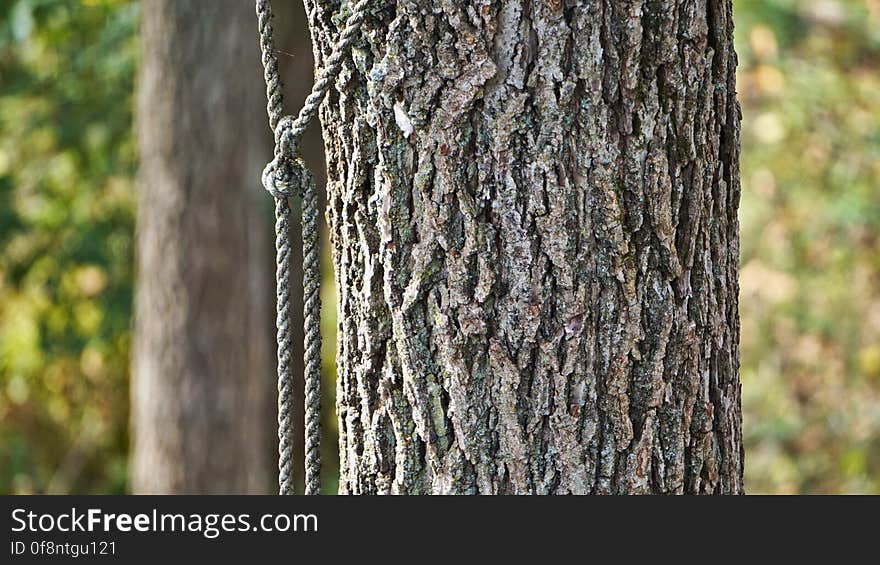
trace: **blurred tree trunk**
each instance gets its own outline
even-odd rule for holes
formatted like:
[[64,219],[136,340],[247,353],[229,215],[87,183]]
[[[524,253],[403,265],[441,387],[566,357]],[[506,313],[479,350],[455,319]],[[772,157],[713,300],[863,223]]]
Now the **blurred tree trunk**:
[[[731,0],[656,1],[514,0],[427,3],[421,0],[378,2],[322,114],[328,166],[329,220],[339,296],[338,393],[342,493],[740,493],[743,489],[739,367],[738,274],[739,128]],[[325,59],[340,25],[338,2],[306,0],[317,60]]]
[[142,60],[137,113],[141,159],[140,198],[138,212],[139,287],[137,295],[132,397],[134,438],[131,488],[137,493],[260,493],[273,489],[275,424],[272,412],[275,385],[272,322],[271,245],[267,198],[260,188],[259,174],[269,155],[268,142],[253,6],[240,0],[201,2],[146,0],[142,6]]

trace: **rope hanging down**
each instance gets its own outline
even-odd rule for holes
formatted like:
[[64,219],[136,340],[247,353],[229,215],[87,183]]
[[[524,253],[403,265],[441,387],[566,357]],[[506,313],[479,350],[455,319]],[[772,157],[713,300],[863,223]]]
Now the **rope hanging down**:
[[287,199],[296,194],[302,195],[303,278],[304,306],[305,444],[305,494],[320,494],[320,448],[320,279],[317,193],[313,175],[300,155],[300,138],[315,116],[328,90],[340,71],[342,63],[363,21],[369,0],[358,0],[351,9],[346,25],[319,73],[318,78],[297,117],[283,116],[283,103],[277,57],[275,53],[270,0],[255,0],[267,96],[267,114],[275,139],[274,157],[261,174],[263,186],[275,199],[276,284],[277,300],[276,307],[278,391],[279,483],[280,494],[293,494],[292,473],[292,421],[291,330],[289,321],[290,291],[290,250],[289,227],[291,211]]

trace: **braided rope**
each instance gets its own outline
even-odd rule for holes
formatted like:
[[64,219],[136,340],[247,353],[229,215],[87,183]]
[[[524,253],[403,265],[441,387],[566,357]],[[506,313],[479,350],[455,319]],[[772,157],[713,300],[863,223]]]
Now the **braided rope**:
[[291,411],[292,385],[290,360],[291,348],[289,317],[290,283],[289,197],[297,193],[302,195],[303,286],[304,299],[305,449],[305,494],[320,494],[320,416],[321,400],[320,269],[317,191],[313,176],[298,153],[300,138],[316,115],[320,105],[341,69],[343,60],[355,38],[365,16],[369,0],[360,0],[355,3],[341,33],[297,117],[283,116],[283,102],[277,57],[275,53],[270,0],[255,0],[267,98],[267,112],[270,126],[276,135],[274,157],[262,173],[263,186],[276,200],[276,254],[278,388],[279,490],[281,494],[292,494],[292,428]]
[[[290,291],[290,253],[289,228],[291,211],[286,197],[276,195],[275,210],[276,280],[276,318],[278,403],[279,493],[283,495],[293,494],[292,469],[292,415],[291,340],[289,323]],[[277,59],[274,48],[271,5],[266,1],[257,1],[256,6],[267,97],[267,111],[270,126],[274,131],[282,115],[282,96]],[[276,143],[276,158],[280,149]]]
[[320,447],[321,367],[320,302],[320,287],[321,277],[319,257],[317,191],[313,180],[310,175],[308,186],[303,195],[302,210],[304,321],[305,425],[305,494],[320,494]]
[[291,329],[288,324],[290,304],[290,255],[289,228],[291,211],[286,199],[277,199],[275,203],[276,285],[277,370],[278,374],[277,386],[278,390],[279,494],[293,494],[292,469],[292,400],[293,396],[291,372]]
[[274,31],[272,25],[273,15],[270,0],[256,0],[256,8],[261,54],[261,58],[264,70],[264,80],[266,85],[267,103],[267,111],[270,127],[274,132],[283,112],[283,98],[277,58],[274,46]]
[[292,126],[296,135],[300,136],[316,114],[324,97],[341,69],[342,62],[357,34],[366,15],[366,9],[371,0],[359,0],[351,9],[351,13],[346,21],[345,27],[331,50],[331,54],[324,62],[318,78]]

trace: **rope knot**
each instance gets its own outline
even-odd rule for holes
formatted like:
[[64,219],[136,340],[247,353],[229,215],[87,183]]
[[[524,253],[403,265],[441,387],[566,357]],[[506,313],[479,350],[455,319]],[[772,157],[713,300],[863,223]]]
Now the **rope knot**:
[[297,195],[303,195],[307,188],[314,183],[314,177],[299,153],[299,136],[294,128],[294,119],[290,116],[284,116],[279,122],[275,130],[275,156],[265,167],[262,174],[262,182],[265,189],[276,199],[287,198]]

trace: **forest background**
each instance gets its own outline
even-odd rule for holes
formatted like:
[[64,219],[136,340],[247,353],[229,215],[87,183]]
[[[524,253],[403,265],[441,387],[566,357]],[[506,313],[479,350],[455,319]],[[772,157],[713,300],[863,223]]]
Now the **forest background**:
[[[742,374],[747,493],[880,493],[880,0],[735,0],[738,91],[743,110],[741,247]],[[0,493],[124,493],[128,487],[129,399],[137,158],[133,129],[133,105],[138,63],[139,3],[125,0],[0,0]],[[325,389],[333,390],[333,276],[327,272],[324,287]],[[312,61],[304,32],[302,47],[289,55],[308,77]],[[267,230],[271,203],[266,199]]]

